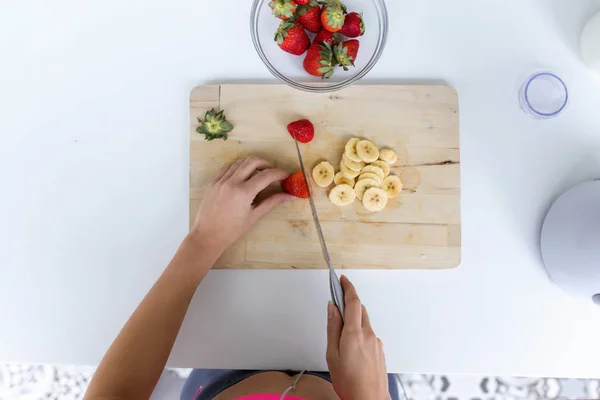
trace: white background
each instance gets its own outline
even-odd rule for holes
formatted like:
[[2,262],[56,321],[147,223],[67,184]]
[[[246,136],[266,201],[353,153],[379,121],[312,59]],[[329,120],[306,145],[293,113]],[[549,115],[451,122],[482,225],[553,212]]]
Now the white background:
[[[188,98],[191,88],[204,83],[275,82],[256,55],[249,34],[249,1],[59,0],[0,0],[0,361],[97,364],[115,335],[170,259],[186,232],[188,217]],[[585,21],[600,8],[600,0],[465,0],[389,1],[390,29],[386,51],[363,83],[447,83],[457,88],[460,98],[463,231],[463,261],[459,269],[443,271],[348,271],[369,310],[377,332],[384,342],[390,372],[471,373],[595,377],[600,376],[600,309],[587,299],[571,299],[547,279],[539,252],[539,230],[546,211],[558,194],[573,184],[600,175],[600,77],[584,67],[578,53],[578,37]],[[199,287],[170,362],[171,366],[324,369],[325,326],[328,285],[325,271],[214,271]],[[531,120],[518,109],[517,90],[527,75],[542,68],[563,76],[571,92],[570,107],[557,119],[545,121]]]

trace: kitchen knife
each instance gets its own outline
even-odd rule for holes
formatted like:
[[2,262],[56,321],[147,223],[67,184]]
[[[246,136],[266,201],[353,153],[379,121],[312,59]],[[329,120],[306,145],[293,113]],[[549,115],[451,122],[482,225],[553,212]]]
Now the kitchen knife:
[[309,194],[309,199],[311,210],[321,247],[323,256],[329,268],[329,280],[330,292],[333,303],[338,308],[343,321],[344,315],[344,300],[343,291],[338,277],[332,266],[329,254],[321,227],[316,208],[309,179],[304,165],[301,153],[297,139],[294,136],[296,149],[299,161]]

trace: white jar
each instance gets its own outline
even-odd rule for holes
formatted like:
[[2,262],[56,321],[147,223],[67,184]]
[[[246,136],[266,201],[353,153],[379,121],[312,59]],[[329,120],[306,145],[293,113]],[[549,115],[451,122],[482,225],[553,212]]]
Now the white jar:
[[584,62],[591,68],[600,73],[600,12],[589,20],[582,33],[581,42],[581,51]]

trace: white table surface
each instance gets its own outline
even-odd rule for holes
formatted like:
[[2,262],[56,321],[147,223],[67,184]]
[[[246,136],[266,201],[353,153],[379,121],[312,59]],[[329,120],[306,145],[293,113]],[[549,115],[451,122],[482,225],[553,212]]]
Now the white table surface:
[[[158,1],[151,0],[57,1],[27,0],[0,3],[0,361],[97,364],[124,322],[164,268],[186,232],[188,217],[188,101],[191,88],[202,83],[275,82],[255,53],[248,31],[249,4],[238,8],[237,2],[186,0]],[[349,271],[385,345],[390,372],[464,373],[588,377],[600,377],[600,309],[590,301],[569,297],[549,281],[540,258],[539,235],[542,219],[554,198],[572,184],[600,175],[600,76],[585,68],[577,52],[578,34],[587,18],[600,8],[600,0],[513,0],[388,1],[391,24],[386,52],[363,83],[417,83],[446,82],[459,90],[461,123],[463,262],[458,269],[442,271]],[[170,366],[324,369],[327,280],[325,271],[213,271],[200,285],[170,360]],[[525,76],[543,68],[562,75],[571,90],[570,106],[559,118],[542,122],[525,116],[518,107],[517,91]],[[215,46],[224,47],[225,55],[215,56]]]

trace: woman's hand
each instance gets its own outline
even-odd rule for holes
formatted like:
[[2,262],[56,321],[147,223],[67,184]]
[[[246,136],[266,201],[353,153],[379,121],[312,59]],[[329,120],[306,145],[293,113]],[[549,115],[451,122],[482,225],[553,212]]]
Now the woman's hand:
[[294,197],[286,193],[277,193],[265,199],[258,204],[254,204],[255,197],[270,184],[287,178],[289,174],[279,169],[275,169],[266,160],[251,156],[243,159],[238,159],[235,163],[223,167],[208,187],[205,193],[190,234],[207,246],[220,254],[243,235],[263,216],[275,207]]
[[326,358],[335,391],[342,400],[379,400],[390,399],[387,374],[382,342],[375,334],[371,326],[368,314],[365,307],[361,304],[355,288],[346,276],[342,276],[340,280],[344,291],[345,309],[345,319],[343,323],[338,309],[330,302],[328,306],[328,321],[327,334],[328,338]]

